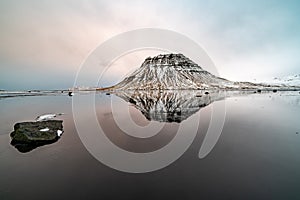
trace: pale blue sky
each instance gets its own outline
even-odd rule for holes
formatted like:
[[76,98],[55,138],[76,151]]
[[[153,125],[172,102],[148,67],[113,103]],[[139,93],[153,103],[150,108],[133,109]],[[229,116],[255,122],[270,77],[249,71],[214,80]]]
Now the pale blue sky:
[[283,76],[300,72],[300,11],[300,4],[297,0],[277,1],[239,1],[235,0],[193,1],[98,1],[44,1],[40,0],[16,1],[9,1],[1,0],[0,5],[0,64],[1,68],[0,79],[0,89],[16,90],[21,89],[44,89],[67,88],[72,86],[77,71],[86,56],[102,42],[117,34],[134,29],[150,27],[167,29],[176,31],[189,37],[205,48],[209,56],[213,59],[222,77],[232,80],[240,80],[267,79],[276,76]]

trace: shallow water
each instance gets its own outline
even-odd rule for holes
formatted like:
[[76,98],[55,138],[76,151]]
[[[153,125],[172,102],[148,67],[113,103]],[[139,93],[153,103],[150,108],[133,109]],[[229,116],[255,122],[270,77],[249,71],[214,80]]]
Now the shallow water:
[[[299,199],[300,169],[300,131],[299,119],[300,115],[300,92],[285,92],[253,94],[208,95],[211,99],[191,101],[193,98],[209,98],[202,93],[200,97],[196,91],[189,94],[167,94],[167,99],[173,99],[172,105],[179,104],[181,111],[169,105],[167,113],[161,105],[168,105],[162,96],[158,94],[152,94],[151,98],[156,97],[160,103],[147,107],[141,100],[143,96],[135,94],[134,103],[121,95],[95,94],[96,116],[107,138],[122,149],[137,153],[154,152],[164,147],[174,139],[179,128],[183,123],[192,126],[198,118],[199,127],[192,143],[180,158],[166,167],[153,172],[136,174],[122,172],[111,168],[105,165],[92,156],[81,141],[83,132],[78,135],[75,127],[72,110],[72,98],[64,93],[53,95],[0,98],[0,199],[132,199],[136,198],[143,199],[249,199]],[[60,139],[55,143],[39,147],[27,153],[21,153],[10,144],[11,139],[9,135],[13,130],[13,126],[16,122],[33,120],[36,116],[46,113],[61,113],[67,113],[59,118],[63,120],[64,133]],[[225,122],[221,133],[212,149],[204,158],[200,159],[198,153],[205,140],[214,106],[225,103],[226,112]],[[92,116],[86,111],[87,104],[75,104],[80,112],[79,120],[88,131]],[[93,94],[74,94],[79,97],[88,98]],[[186,138],[192,133],[186,128]],[[158,134],[149,137],[154,132],[158,130]],[[200,106],[204,101],[207,105]],[[121,162],[131,162],[125,159]],[[100,141],[100,146],[105,144]],[[107,149],[106,155],[110,153]]]

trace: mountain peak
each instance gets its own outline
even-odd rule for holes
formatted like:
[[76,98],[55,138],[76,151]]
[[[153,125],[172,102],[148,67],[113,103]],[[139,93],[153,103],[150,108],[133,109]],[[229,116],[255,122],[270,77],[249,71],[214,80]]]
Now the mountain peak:
[[176,54],[170,53],[172,54],[160,54],[156,56],[146,58],[143,64],[141,65],[147,65],[151,67],[155,67],[162,66],[160,67],[167,66],[171,67],[169,66],[177,67],[181,66],[188,67],[196,67],[201,69],[203,69],[194,62],[182,54]]

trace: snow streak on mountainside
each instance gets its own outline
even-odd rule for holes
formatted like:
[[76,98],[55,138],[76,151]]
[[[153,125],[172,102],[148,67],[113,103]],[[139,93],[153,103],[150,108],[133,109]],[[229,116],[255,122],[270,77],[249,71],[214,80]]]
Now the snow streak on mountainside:
[[291,89],[289,85],[257,83],[245,82],[233,82],[216,76],[205,70],[188,58],[181,54],[165,54],[163,55],[159,55],[152,58],[148,57],[138,69],[115,86],[109,88],[109,89],[120,90],[185,90],[221,89],[235,90],[242,89],[264,89],[262,88],[271,89]]

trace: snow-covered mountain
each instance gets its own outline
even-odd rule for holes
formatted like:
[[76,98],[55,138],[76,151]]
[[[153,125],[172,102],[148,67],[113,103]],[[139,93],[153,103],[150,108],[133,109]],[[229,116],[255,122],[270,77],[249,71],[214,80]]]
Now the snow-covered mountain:
[[[285,85],[273,83],[262,83],[240,82],[235,82],[216,76],[205,70],[197,64],[182,54],[165,54],[152,57],[148,57],[138,69],[119,83],[114,86],[103,89],[122,90],[184,90],[215,89],[239,90],[242,89],[264,89],[268,90],[273,89],[293,89],[292,85]],[[104,90],[100,88],[99,90]]]
[[132,90],[142,90],[157,89],[161,90],[194,89],[222,88],[224,89],[230,87],[234,88],[238,86],[235,83],[225,79],[216,76],[201,68],[200,66],[189,59],[182,54],[166,54],[164,55],[159,55],[152,58],[150,57],[147,58],[140,67],[129,76],[115,86],[114,85],[115,89]]

